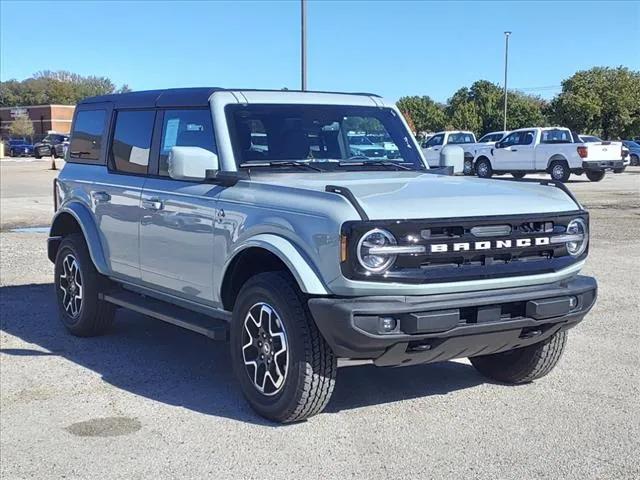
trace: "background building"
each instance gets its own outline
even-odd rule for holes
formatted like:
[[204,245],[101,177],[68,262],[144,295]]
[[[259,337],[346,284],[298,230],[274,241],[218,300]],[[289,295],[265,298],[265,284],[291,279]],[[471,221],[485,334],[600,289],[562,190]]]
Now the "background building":
[[5,139],[8,135],[8,128],[12,121],[18,116],[25,115],[32,121],[34,129],[34,136],[41,137],[51,131],[59,133],[69,133],[75,107],[74,105],[38,105],[34,106],[12,107],[4,107],[0,108],[0,135]]

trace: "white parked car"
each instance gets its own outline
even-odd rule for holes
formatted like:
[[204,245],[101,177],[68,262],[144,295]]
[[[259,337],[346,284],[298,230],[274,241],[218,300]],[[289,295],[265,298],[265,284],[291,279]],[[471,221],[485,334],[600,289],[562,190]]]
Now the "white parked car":
[[482,136],[476,144],[465,145],[466,150],[465,151],[473,154],[472,159],[467,153],[464,164],[464,175],[473,175],[475,171],[474,161],[480,151],[485,148],[494,145],[508,134],[510,131],[496,131],[494,132],[490,132]]
[[445,145],[454,144],[460,146],[464,150],[465,160],[465,174],[470,174],[476,142],[476,137],[472,132],[466,131],[444,131],[436,133],[428,140],[422,143],[421,147],[424,155],[430,167],[436,168],[440,166],[440,152]]
[[607,170],[619,171],[624,168],[621,145],[601,143],[584,143],[567,128],[557,127],[525,128],[513,131],[493,146],[482,149],[476,157],[475,162],[476,173],[479,177],[488,178],[495,174],[510,173],[516,178],[523,178],[527,173],[548,172],[554,180],[563,182],[567,181],[572,173],[580,175],[585,173],[590,181],[601,181]]

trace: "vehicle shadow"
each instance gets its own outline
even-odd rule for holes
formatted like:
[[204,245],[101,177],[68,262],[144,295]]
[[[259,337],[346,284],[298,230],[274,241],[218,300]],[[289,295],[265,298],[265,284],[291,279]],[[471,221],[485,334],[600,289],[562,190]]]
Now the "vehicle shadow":
[[[269,426],[277,426],[256,415],[245,402],[232,373],[227,345],[179,328],[129,311],[119,310],[111,332],[101,337],[89,338],[77,338],[68,333],[57,318],[57,311],[52,284],[11,286],[0,288],[0,330],[29,343],[29,348],[0,348],[5,363],[12,356],[45,356],[57,355],[100,374],[103,380],[118,388],[170,405],[180,406],[201,413]],[[452,362],[401,368],[379,368],[369,365],[346,367],[340,369],[333,397],[327,408],[328,413],[434,395],[443,395],[450,392],[475,386],[486,382],[469,365]]]

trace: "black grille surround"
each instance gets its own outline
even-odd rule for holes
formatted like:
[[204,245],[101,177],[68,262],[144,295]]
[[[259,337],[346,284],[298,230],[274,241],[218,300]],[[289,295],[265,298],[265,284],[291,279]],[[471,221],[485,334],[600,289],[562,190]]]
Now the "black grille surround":
[[[588,248],[578,257],[571,256],[563,243],[535,245],[535,238],[549,238],[566,233],[567,223],[576,218],[581,218],[589,226],[589,215],[585,209],[566,212],[504,216],[470,217],[448,219],[348,221],[343,224],[341,234],[347,238],[347,260],[341,263],[342,274],[349,279],[366,281],[420,284],[464,281],[539,274],[556,272],[584,259],[588,252]],[[396,237],[399,246],[425,246],[426,253],[399,255],[391,268],[382,274],[374,274],[367,271],[358,263],[356,251],[359,239],[369,231],[376,228],[388,230]],[[511,234],[496,236],[477,236],[471,233],[472,227],[511,226]],[[433,244],[447,245],[447,252],[430,252]],[[531,239],[532,246],[515,247],[517,239]],[[474,250],[475,242],[491,242],[489,249]],[[452,251],[456,243],[470,244],[470,250]],[[497,242],[511,240],[513,247],[496,248]]]

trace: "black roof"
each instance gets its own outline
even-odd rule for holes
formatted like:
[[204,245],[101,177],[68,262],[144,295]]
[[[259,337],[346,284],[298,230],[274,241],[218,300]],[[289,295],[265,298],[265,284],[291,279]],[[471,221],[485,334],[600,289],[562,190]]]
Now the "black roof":
[[[108,102],[113,103],[116,108],[172,107],[180,107],[203,106],[207,105],[209,99],[212,94],[217,91],[255,91],[300,92],[299,90],[268,90],[246,89],[230,89],[214,87],[194,87],[190,88],[179,88],[131,92],[116,94],[112,94],[90,97],[86,98],[78,103],[81,105]],[[352,95],[379,96],[369,93],[345,93]],[[320,92],[314,91],[309,93],[333,93],[337,94],[346,92]]]

